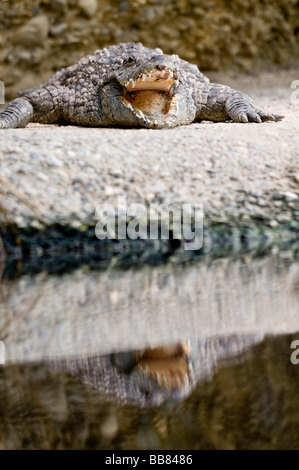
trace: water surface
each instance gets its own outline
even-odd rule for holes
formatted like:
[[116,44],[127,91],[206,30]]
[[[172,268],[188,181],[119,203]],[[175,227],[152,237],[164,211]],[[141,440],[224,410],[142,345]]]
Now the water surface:
[[77,448],[138,449],[257,448],[299,448],[298,379],[298,365],[291,362],[291,343],[299,338],[299,262],[288,252],[279,255],[257,258],[245,257],[214,260],[203,258],[199,263],[183,266],[169,264],[151,268],[117,271],[112,268],[99,272],[85,272],[84,268],[60,276],[42,273],[3,281],[1,287],[0,324],[5,351],[6,364],[2,366],[0,377],[1,415],[0,436],[1,448]]

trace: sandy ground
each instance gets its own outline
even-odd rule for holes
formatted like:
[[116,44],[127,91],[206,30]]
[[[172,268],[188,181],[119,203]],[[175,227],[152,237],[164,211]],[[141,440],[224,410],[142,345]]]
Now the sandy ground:
[[[250,94],[259,108],[285,115],[285,119],[279,123],[248,124],[203,122],[168,130],[88,128],[50,126],[31,124],[25,129],[7,130],[1,131],[0,166],[0,180],[1,206],[19,226],[27,225],[28,217],[41,218],[47,221],[69,221],[75,226],[91,220],[97,206],[105,201],[117,206],[119,196],[127,196],[127,204],[134,202],[184,203],[203,204],[207,214],[225,219],[240,214],[243,218],[258,210],[262,214],[272,210],[270,200],[274,193],[293,201],[299,196],[299,97],[292,102],[292,82],[299,79],[299,68],[241,75],[227,74],[208,74],[212,80],[226,84]],[[236,201],[240,201],[246,192],[246,203],[240,212]]]

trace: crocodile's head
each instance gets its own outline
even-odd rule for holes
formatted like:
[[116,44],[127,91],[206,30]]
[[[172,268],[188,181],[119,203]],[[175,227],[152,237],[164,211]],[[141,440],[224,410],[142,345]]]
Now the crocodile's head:
[[161,53],[150,57],[134,55],[127,57],[119,68],[114,71],[108,82],[101,90],[103,109],[107,119],[109,118],[115,124],[151,128],[168,128],[183,124],[190,124],[195,118],[195,106],[190,91],[186,85],[183,72],[171,60],[171,56],[166,56]]

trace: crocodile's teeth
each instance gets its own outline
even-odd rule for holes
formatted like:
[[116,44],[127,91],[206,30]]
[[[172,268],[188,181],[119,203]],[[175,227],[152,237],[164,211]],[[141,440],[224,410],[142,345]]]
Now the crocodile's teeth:
[[144,74],[142,74],[142,81],[145,81],[146,75]]
[[136,82],[134,79],[132,82],[132,88],[134,88],[136,84]]
[[133,108],[131,104],[127,101],[126,102],[126,107],[130,109],[131,110],[133,110]]
[[156,375],[156,379],[159,385],[163,385],[163,380],[161,374],[157,372]]
[[137,108],[135,108],[135,112],[139,117],[143,119],[145,117],[142,111]]

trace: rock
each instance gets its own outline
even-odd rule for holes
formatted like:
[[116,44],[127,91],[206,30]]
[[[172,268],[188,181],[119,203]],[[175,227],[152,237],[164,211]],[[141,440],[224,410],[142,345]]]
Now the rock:
[[63,165],[63,163],[57,158],[51,155],[50,156],[46,158],[46,161],[49,166],[58,167],[64,166]]
[[17,53],[15,54],[19,61],[29,62],[32,58],[31,53],[28,51],[24,50],[20,50],[15,52]]
[[18,173],[22,173],[26,174],[32,171],[32,169],[33,169],[31,164],[27,163],[23,164],[17,171]]
[[258,201],[257,200],[259,206],[263,207],[267,205],[267,201],[265,199],[261,198],[259,198]]
[[106,416],[101,422],[100,432],[104,439],[113,439],[117,434],[119,430],[119,426],[118,421],[116,414],[112,409],[110,413],[107,417]]
[[50,31],[50,35],[53,36],[58,36],[65,32],[67,28],[67,24],[65,23],[61,23],[52,27],[51,27]]
[[40,15],[33,18],[26,23],[17,33],[14,38],[14,43],[19,44],[26,47],[31,47],[42,46],[48,36],[50,27],[48,19],[45,15]]
[[38,191],[35,187],[28,185],[24,188],[23,187],[23,191],[27,194],[33,197],[37,197],[38,195]]
[[73,185],[73,189],[74,191],[78,191],[78,193],[81,189],[81,185],[80,183],[76,183],[74,184]]
[[268,181],[264,180],[260,180],[256,181],[256,187],[258,188],[267,189],[270,185]]
[[287,222],[291,220],[292,216],[293,215],[289,212],[283,212],[279,214],[276,217],[277,221],[282,222]]
[[37,172],[39,173],[36,173],[36,176],[39,180],[44,181],[48,181],[49,179],[47,175],[41,172]]
[[119,9],[122,11],[124,11],[130,8],[129,2],[125,1],[122,1],[119,5]]
[[30,158],[35,161],[37,162],[41,160],[41,158],[40,154],[35,151],[32,151],[30,154]]
[[288,191],[284,193],[284,195],[285,199],[289,201],[293,200],[298,199],[298,195],[292,192]]
[[110,175],[115,177],[118,178],[121,176],[123,176],[123,171],[121,169],[117,168],[113,169],[112,168],[109,172]]
[[18,159],[19,159],[17,154],[11,154],[10,156],[9,154],[9,159],[14,161],[18,161]]
[[291,250],[288,250],[284,251],[280,251],[279,254],[280,257],[286,259],[293,259],[293,254]]
[[81,222],[77,220],[73,220],[70,222],[70,226],[77,229],[80,228],[81,224]]
[[61,13],[65,11],[67,7],[67,0],[51,0],[50,3],[50,8],[53,12],[54,11]]
[[73,185],[78,184],[80,185],[84,183],[84,182],[83,178],[79,177],[76,177],[72,179],[72,183]]
[[112,195],[115,193],[114,188],[110,186],[107,186],[105,189],[105,193],[107,196],[111,196]]
[[244,190],[249,191],[251,190],[252,186],[252,184],[248,179],[244,178],[241,180],[241,184],[244,189]]
[[97,8],[97,1],[95,0],[78,0],[78,7],[84,15],[88,17],[88,18],[92,18],[96,14]]

